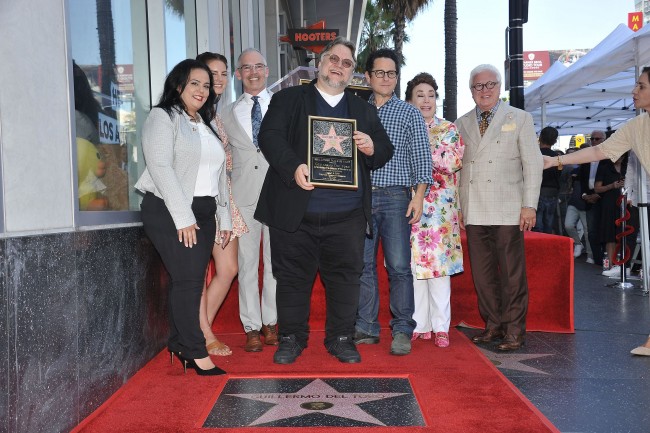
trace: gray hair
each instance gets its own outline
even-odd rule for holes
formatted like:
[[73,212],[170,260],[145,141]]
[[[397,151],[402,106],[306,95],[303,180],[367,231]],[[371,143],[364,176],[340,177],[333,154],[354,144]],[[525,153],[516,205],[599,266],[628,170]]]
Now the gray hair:
[[241,52],[241,53],[238,57],[237,62],[238,66],[241,66],[241,58],[246,54],[252,52],[258,53],[264,60],[265,65],[266,63],[266,59],[264,55],[258,49],[251,47],[247,48]]
[[319,61],[322,61],[323,56],[330,51],[334,46],[338,45],[342,45],[350,49],[352,55],[352,59],[356,65],[356,57],[355,53],[356,51],[356,47],[354,43],[346,38],[342,36],[335,37],[335,39],[328,43],[320,54]]
[[470,73],[469,83],[470,89],[474,83],[473,83],[475,76],[482,72],[488,71],[494,73],[496,77],[498,83],[502,83],[502,79],[500,71],[494,66],[490,64],[482,64],[475,67]]

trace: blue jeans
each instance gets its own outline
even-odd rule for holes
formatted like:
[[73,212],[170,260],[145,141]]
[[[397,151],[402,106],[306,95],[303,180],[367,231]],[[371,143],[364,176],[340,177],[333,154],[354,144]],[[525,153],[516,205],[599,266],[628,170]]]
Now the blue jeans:
[[378,336],[380,332],[380,325],[378,321],[379,303],[379,290],[376,259],[380,238],[382,243],[384,256],[390,284],[390,309],[394,317],[390,322],[393,334],[401,332],[411,336],[416,324],[412,317],[414,312],[414,299],[413,278],[410,265],[411,254],[410,243],[410,233],[411,227],[408,222],[410,218],[405,216],[411,198],[409,188],[395,186],[382,188],[372,188],[372,227],[374,235],[372,239],[366,238],[364,249],[364,268],[361,278],[361,282],[358,314],[355,329],[371,336]]
[[558,204],[558,196],[540,196],[536,213],[536,223],[534,229],[534,231],[552,234],[554,225],[554,219],[556,219]]

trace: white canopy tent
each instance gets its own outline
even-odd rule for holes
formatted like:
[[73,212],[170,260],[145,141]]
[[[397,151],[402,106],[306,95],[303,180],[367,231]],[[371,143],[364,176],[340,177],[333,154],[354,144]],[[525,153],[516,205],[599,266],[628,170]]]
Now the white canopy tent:
[[[533,115],[536,127],[540,129],[546,126],[554,126],[563,135],[571,135],[581,133],[589,133],[595,129],[616,129],[636,115],[631,95],[641,66],[650,64],[650,25],[636,32],[631,31],[626,25],[621,24],[591,51],[563,71],[555,65],[534,84],[525,89],[525,109]],[[640,226],[643,253],[644,291],[648,293],[648,278],[650,251],[648,240],[648,212],[640,212]],[[639,167],[639,197],[647,197],[646,172]],[[647,206],[646,200],[640,199],[640,206]],[[626,288],[624,279],[622,275],[621,287]]]
[[644,27],[637,32],[632,32],[626,25],[621,24],[593,49],[574,64],[563,70],[561,64],[556,63],[532,85],[525,89],[525,109],[533,115],[537,129],[547,126],[555,126],[563,136],[590,132],[594,129],[617,128],[635,115],[631,94],[637,75],[635,67],[650,63],[650,26]]

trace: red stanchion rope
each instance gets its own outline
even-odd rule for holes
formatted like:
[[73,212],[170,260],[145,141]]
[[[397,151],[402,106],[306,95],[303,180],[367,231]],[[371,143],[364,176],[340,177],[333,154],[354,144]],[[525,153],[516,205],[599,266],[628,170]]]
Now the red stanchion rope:
[[[617,265],[621,265],[629,261],[631,256],[629,247],[626,243],[624,254],[622,255],[622,259],[619,260],[618,257],[621,247],[621,240],[622,238],[631,234],[635,231],[634,227],[626,223],[625,230],[620,232],[616,234],[616,245],[614,255],[611,259],[613,264]],[[625,222],[629,221],[630,217],[630,213],[626,205],[625,210],[625,215],[615,220],[615,225],[619,227]],[[623,200],[627,196],[621,195],[617,200],[616,204],[620,207]]]

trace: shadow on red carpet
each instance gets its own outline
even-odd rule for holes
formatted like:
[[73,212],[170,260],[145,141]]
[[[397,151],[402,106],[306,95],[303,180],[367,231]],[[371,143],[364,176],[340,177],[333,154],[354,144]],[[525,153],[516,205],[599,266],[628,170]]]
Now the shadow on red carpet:
[[350,428],[332,427],[254,427],[215,429],[205,429],[201,426],[228,377],[363,377],[384,376],[407,377],[410,381],[424,417],[426,427],[355,427],[353,432],[403,432],[408,431],[457,433],[488,432],[559,432],[480,352],[461,332],[451,329],[451,346],[445,349],[436,348],[431,341],[417,340],[410,355],[399,357],[389,355],[390,335],[388,330],[382,331],[380,344],[359,346],[363,361],[358,364],[343,364],[328,354],[323,345],[323,331],[312,331],[309,346],[293,365],[276,365],[271,361],[275,348],[267,346],[260,353],[247,353],[243,351],[244,334],[227,334],[218,336],[233,349],[233,355],[226,357],[212,357],[218,366],[226,370],[230,375],[211,377],[199,377],[190,369],[185,376],[178,359],[170,366],[168,352],[164,350],[135,375],[110,399],[76,428],[73,433],[144,432],[168,433],[217,431],[222,432],[247,431],[259,431],[334,433],[346,431]]

